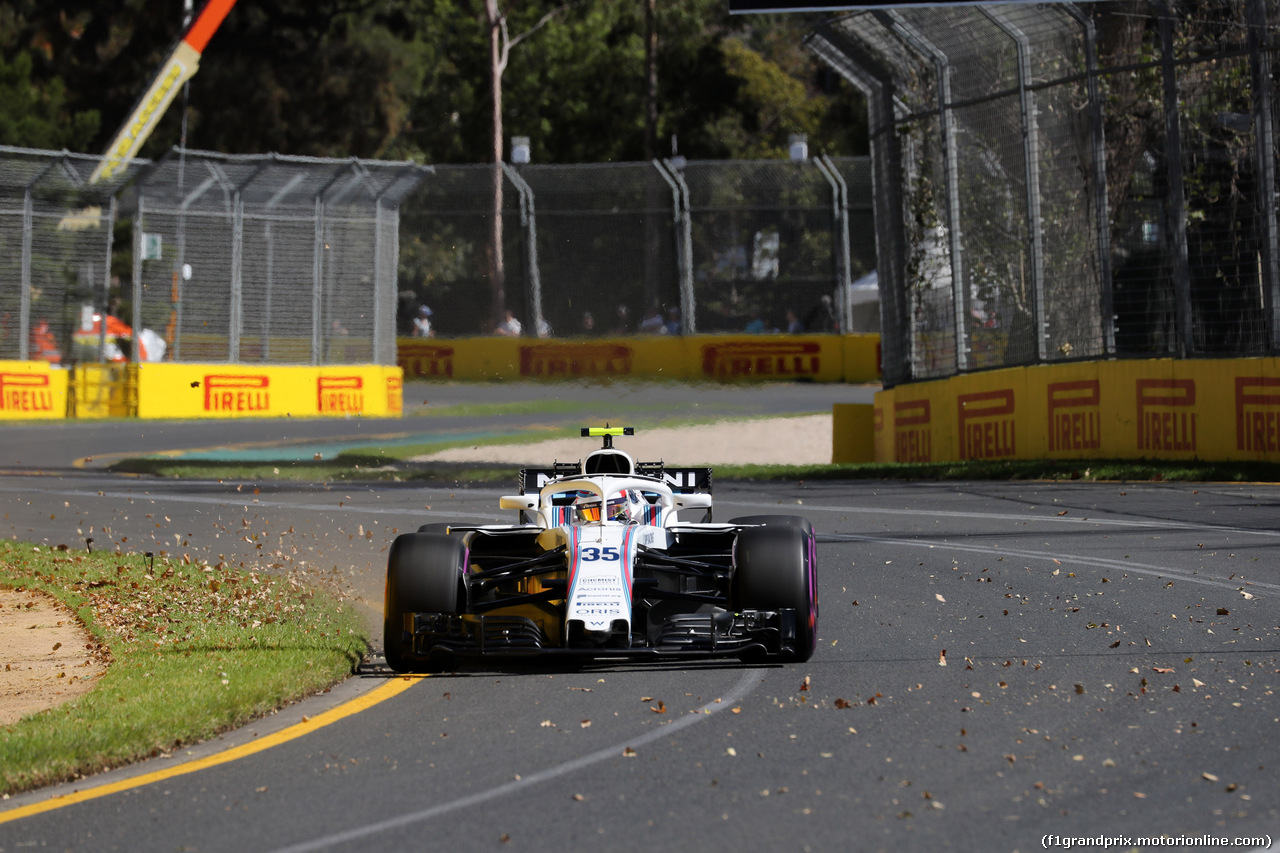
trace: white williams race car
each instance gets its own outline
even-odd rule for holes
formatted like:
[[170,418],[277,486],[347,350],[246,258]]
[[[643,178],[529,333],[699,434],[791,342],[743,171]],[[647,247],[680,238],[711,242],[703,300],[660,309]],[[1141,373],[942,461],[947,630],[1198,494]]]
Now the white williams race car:
[[806,661],[815,649],[817,608],[815,535],[811,523],[802,517],[781,515],[750,516],[712,523],[711,468],[667,468],[661,463],[640,463],[612,445],[614,436],[633,435],[632,428],[583,428],[583,436],[603,436],[603,445],[580,461],[520,471],[519,494],[501,497],[500,507],[518,512],[518,523],[507,525],[428,524],[396,539],[390,551],[386,578],[384,638],[387,664],[397,671],[428,671],[454,666],[459,658],[555,655],[620,658],[735,656],[753,660]]

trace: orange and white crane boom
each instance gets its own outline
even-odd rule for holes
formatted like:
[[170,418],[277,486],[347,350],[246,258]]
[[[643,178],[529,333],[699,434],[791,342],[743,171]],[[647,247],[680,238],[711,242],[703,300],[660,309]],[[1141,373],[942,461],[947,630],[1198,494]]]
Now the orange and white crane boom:
[[196,73],[201,56],[207,44],[237,0],[208,0],[191,22],[161,67],[108,148],[104,157],[90,179],[90,184],[110,177],[134,158],[184,83]]

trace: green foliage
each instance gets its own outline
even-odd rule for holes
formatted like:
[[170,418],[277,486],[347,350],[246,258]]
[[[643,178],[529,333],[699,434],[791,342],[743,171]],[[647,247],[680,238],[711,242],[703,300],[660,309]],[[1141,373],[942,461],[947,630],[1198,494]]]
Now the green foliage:
[[[260,0],[236,4],[209,45],[190,87],[188,146],[226,152],[405,158],[438,163],[486,162],[491,148],[488,35],[480,0],[410,0],[389,4],[342,0]],[[680,153],[691,158],[782,156],[790,133],[807,133],[814,153],[861,154],[867,150],[861,95],[822,68],[800,42],[814,21],[813,16],[729,16],[723,0],[658,3],[659,153],[666,154],[675,135]],[[179,8],[165,15],[143,0],[124,0],[109,7],[91,0],[23,1],[0,9],[0,142],[100,153],[114,135],[181,32]],[[512,50],[504,79],[504,133],[529,136],[536,162],[558,163],[642,160],[644,145],[646,23],[643,4],[619,0],[583,0],[569,5]],[[500,5],[513,38],[533,28],[558,2],[508,0]],[[143,154],[156,157],[180,140],[181,96],[159,124]]]
[[35,148],[81,150],[98,131],[99,117],[97,110],[73,111],[69,108],[65,85],[61,79],[55,77],[41,85],[32,80],[32,58],[28,52],[18,52],[8,61],[0,54],[0,145]]

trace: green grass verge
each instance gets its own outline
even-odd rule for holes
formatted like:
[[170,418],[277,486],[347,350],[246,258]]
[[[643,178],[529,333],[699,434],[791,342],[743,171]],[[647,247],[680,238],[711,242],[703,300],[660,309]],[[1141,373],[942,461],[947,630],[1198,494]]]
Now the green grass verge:
[[110,667],[91,691],[79,699],[27,717],[0,730],[0,792],[11,793],[65,781],[201,741],[331,685],[353,672],[368,648],[367,630],[354,606],[290,576],[108,553],[88,554],[3,541],[0,545],[0,586],[43,591],[65,603],[92,634],[95,653],[110,656]]

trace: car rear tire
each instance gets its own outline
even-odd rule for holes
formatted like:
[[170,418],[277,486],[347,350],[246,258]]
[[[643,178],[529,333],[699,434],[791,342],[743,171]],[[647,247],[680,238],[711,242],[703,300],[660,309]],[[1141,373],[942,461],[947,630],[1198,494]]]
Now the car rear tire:
[[398,672],[424,671],[430,668],[427,659],[414,656],[411,636],[404,630],[404,615],[409,612],[458,613],[461,608],[462,575],[466,565],[466,546],[460,538],[447,536],[440,533],[414,533],[397,536],[389,552],[384,601],[384,655],[389,667]]
[[733,599],[737,608],[760,610],[792,609],[795,613],[795,637],[792,648],[783,651],[778,657],[784,661],[799,662],[808,661],[816,646],[817,596],[815,568],[816,556],[811,524],[807,534],[803,525],[784,523],[747,528],[739,532],[734,551]]
[[783,526],[792,527],[802,530],[809,537],[814,537],[814,530],[810,521],[806,518],[800,516],[784,515],[756,515],[730,519],[730,524],[775,526]]
[[423,533],[448,534],[450,523],[424,523],[418,527],[417,533]]

